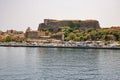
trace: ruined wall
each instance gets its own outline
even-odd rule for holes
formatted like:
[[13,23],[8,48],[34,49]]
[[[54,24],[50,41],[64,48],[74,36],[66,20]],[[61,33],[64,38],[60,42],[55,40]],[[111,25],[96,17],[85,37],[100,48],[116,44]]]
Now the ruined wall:
[[38,31],[40,31],[44,28],[51,28],[55,31],[57,31],[59,27],[64,26],[70,26],[72,22],[73,23],[80,24],[80,28],[82,29],[89,28],[99,29],[100,28],[99,23],[97,20],[87,20],[83,21],[79,20],[54,20],[50,19],[46,19],[45,18],[44,23],[39,24]]
[[100,29],[100,26],[98,21],[94,20],[84,20],[86,21],[81,21],[81,27],[84,28],[91,28],[96,29]]
[[55,32],[59,27],[63,26],[67,26],[71,24],[70,23],[73,21],[69,20],[56,20],[48,19],[44,19],[44,23],[39,24],[38,31],[40,31],[44,28],[50,28],[54,29]]
[[39,38],[39,31],[28,31],[25,33],[25,37],[28,38],[35,39]]

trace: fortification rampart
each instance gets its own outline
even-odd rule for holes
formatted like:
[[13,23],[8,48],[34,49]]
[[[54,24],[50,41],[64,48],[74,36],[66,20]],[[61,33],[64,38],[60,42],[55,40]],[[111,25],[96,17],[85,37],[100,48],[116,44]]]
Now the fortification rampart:
[[100,27],[99,22],[96,20],[84,20],[86,21],[78,20],[58,20],[48,19],[44,19],[44,23],[39,24],[38,31],[40,31],[44,28],[50,28],[54,30],[52,31],[57,31],[59,27],[64,26],[71,26],[73,24],[79,24],[80,29],[90,28],[99,29]]

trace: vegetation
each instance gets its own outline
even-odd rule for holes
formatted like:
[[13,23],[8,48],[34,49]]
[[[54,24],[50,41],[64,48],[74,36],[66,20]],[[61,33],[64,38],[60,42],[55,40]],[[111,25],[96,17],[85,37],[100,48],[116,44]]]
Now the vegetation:
[[[71,26],[64,26],[59,28],[59,31],[64,33],[65,37],[66,42],[67,41],[71,40],[76,41],[120,41],[120,31],[117,29],[87,29],[89,28],[82,30],[80,28],[80,24],[78,28],[78,26],[77,27],[71,27],[74,25],[75,26],[75,24],[71,24],[73,25]],[[77,25],[79,24],[76,24]]]
[[5,40],[7,42],[8,42],[12,41],[12,37],[11,36],[7,36]]
[[0,36],[0,42],[2,42],[2,38]]
[[81,24],[76,22],[71,21],[70,25],[68,26],[62,26],[58,28],[58,32],[54,32],[53,29],[49,28],[45,28],[41,30],[44,31],[46,35],[47,35],[52,34],[50,35],[51,37],[52,38],[61,39],[62,36],[60,35],[64,34],[65,40],[68,41],[72,40],[73,41],[119,41],[120,43],[120,27],[119,29],[115,28],[110,28],[106,29],[102,28],[103,29],[96,29],[88,28],[84,29],[86,28],[82,29],[81,26]]
[[58,33],[56,33],[52,34],[51,38],[60,39],[61,39],[62,35],[62,33],[60,32]]
[[12,41],[19,42],[23,42],[27,40],[24,38],[13,38]]
[[18,37],[14,38],[13,37],[8,35],[8,37],[7,35],[5,39],[2,39],[0,36],[0,42],[13,42],[11,41],[18,42],[22,42],[27,40],[24,38],[18,38],[20,37],[16,38]]
[[[72,23],[68,26],[62,26],[58,28],[58,32],[54,32],[53,29],[49,28],[43,28],[42,31],[44,31],[46,36],[51,36],[51,38],[60,39],[62,39],[62,36],[64,33],[65,41],[71,41],[69,40],[76,41],[118,41],[120,44],[120,28],[113,28],[103,29],[105,28],[101,29],[94,29],[90,28],[82,29],[80,28],[80,24],[74,22],[70,22]],[[19,36],[15,38],[11,36],[8,36],[4,39],[3,40],[0,36],[0,42],[12,42],[10,41],[21,42],[26,41],[26,39],[24,38],[19,38]]]

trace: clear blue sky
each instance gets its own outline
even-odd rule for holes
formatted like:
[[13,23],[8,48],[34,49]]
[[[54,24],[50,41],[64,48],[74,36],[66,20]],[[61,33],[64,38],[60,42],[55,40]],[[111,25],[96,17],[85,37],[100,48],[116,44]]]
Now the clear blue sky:
[[38,24],[43,22],[43,19],[81,19],[79,20],[93,19],[97,20],[100,22],[100,26],[103,27],[117,26],[120,25],[120,0],[0,0],[0,30],[6,31],[8,29],[25,30],[26,30],[27,27],[30,27],[35,30],[38,28]]

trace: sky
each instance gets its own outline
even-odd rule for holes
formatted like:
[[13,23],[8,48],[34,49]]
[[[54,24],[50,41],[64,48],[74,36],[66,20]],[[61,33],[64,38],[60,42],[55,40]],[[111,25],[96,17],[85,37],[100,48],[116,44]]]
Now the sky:
[[63,19],[70,20],[85,20],[89,19],[98,20],[102,29],[103,27],[120,26],[120,0],[0,0],[0,30],[5,31],[10,29],[26,31],[27,27],[31,27],[33,30],[37,30],[39,24],[42,23],[44,19],[52,19],[65,20]]

